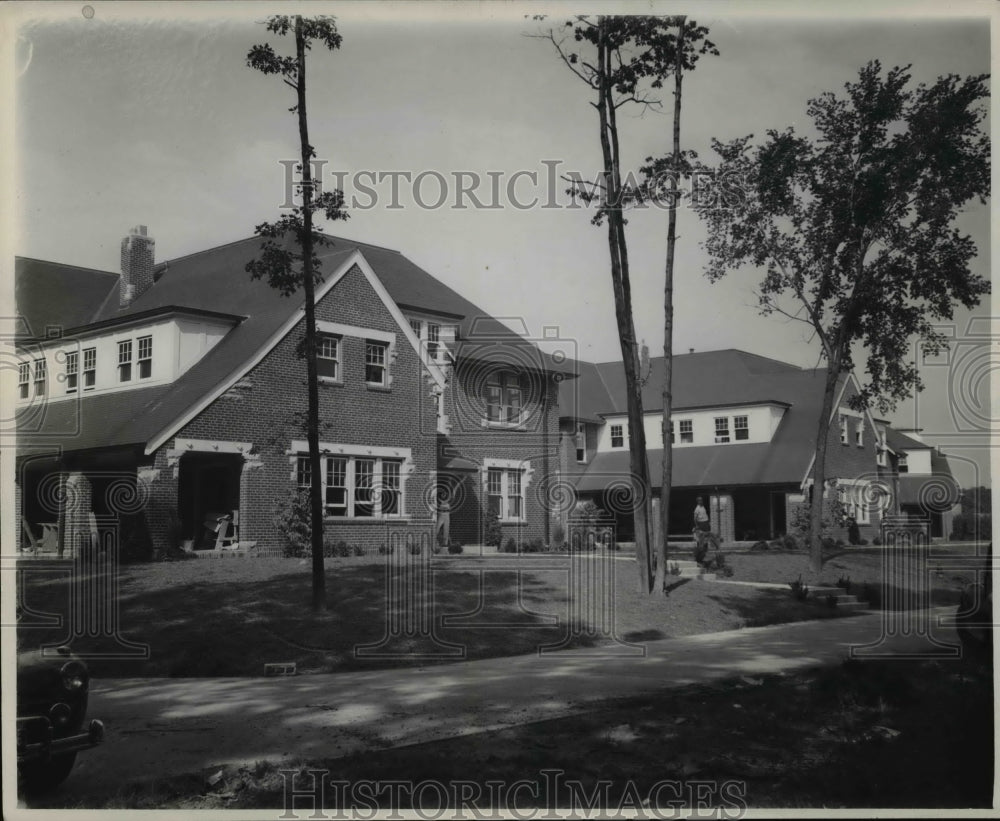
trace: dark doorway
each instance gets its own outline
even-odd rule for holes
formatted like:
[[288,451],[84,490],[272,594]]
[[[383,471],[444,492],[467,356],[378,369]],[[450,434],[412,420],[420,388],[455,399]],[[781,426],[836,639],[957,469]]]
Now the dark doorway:
[[786,493],[782,492],[771,492],[770,497],[771,521],[771,538],[775,538],[787,534],[786,507]]
[[206,521],[238,512],[240,480],[243,457],[237,454],[186,453],[181,457],[178,481],[178,511],[182,525],[183,538],[193,540],[196,550],[214,547],[214,536],[205,525]]

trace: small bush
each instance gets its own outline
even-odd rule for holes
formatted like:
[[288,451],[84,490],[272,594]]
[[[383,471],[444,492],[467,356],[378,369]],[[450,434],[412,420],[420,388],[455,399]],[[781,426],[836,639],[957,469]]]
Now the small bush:
[[783,546],[787,550],[798,550],[800,546],[798,541],[795,536],[788,534],[782,537]]
[[837,541],[832,538],[833,537],[825,536],[821,538],[822,549],[829,551],[836,549],[837,545]]
[[552,543],[558,545],[564,544],[566,533],[564,526],[560,523],[556,523],[552,528],[551,533]]
[[503,552],[510,553],[517,553],[518,549],[517,544],[513,537],[509,537],[503,546]]
[[867,539],[862,538],[859,542],[860,546],[868,546],[869,543]]
[[502,531],[497,513],[492,512],[487,512],[485,516],[484,541],[484,545],[500,547],[502,540]]
[[275,509],[274,524],[280,533],[285,534],[283,553],[285,557],[301,557],[311,554],[311,519],[308,490],[292,491],[277,502]]
[[702,567],[702,571],[706,573],[714,573],[717,575],[725,577],[731,577],[734,572],[731,566],[726,563],[725,555],[717,552],[714,557],[706,562]]
[[859,545],[861,540],[859,527],[856,520],[852,518],[847,518],[847,524],[848,542],[854,546]]
[[448,550],[449,554],[459,554],[463,553],[463,546],[456,541],[452,541],[448,546]]
[[417,540],[413,540],[408,546],[408,552],[412,555],[421,555],[422,551],[422,546],[421,542]]
[[834,544],[835,548],[842,548],[846,546],[846,544],[843,539],[842,539],[837,538]]
[[432,551],[435,556],[443,552],[444,546],[439,539],[432,547]]
[[339,540],[335,545],[334,550],[336,557],[348,557],[352,555],[352,551],[349,545],[343,540]]
[[671,562],[669,565],[669,572],[671,575],[678,576],[681,574],[681,568],[677,562]]
[[803,583],[801,575],[800,575],[797,580],[789,583],[789,584],[793,597],[800,601],[805,601],[809,593],[809,587]]
[[378,555],[383,556],[389,555],[391,551],[390,547],[386,543],[378,546]]
[[881,546],[882,542],[880,537],[879,536],[875,536],[872,541],[873,546]]
[[352,554],[359,557],[365,555],[366,553],[365,549],[359,544],[354,544],[351,549]]
[[546,546],[541,538],[535,538],[527,542],[525,546],[525,552],[532,553],[540,553],[545,552]]
[[760,552],[769,550],[771,546],[767,541],[763,540],[759,540],[751,546],[750,550],[756,552]]

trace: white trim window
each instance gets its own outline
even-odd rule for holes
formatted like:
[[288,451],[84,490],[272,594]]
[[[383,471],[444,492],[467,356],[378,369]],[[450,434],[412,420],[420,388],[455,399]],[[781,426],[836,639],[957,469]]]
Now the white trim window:
[[897,468],[899,474],[908,473],[908,459],[906,454],[900,454],[898,458],[898,464]]
[[330,334],[320,334],[317,350],[317,374],[320,379],[336,381],[341,381],[340,366],[341,337]]
[[[345,456],[324,456],[320,457],[323,480],[322,494],[325,518],[390,518],[402,516],[405,508],[402,479],[402,460],[379,457]],[[308,489],[311,474],[307,455],[298,455],[296,462],[296,482],[300,489]]]
[[689,419],[685,419],[679,421],[680,444],[688,444],[693,443],[693,421]]
[[488,376],[485,389],[486,393],[486,422],[498,424],[516,425],[521,423],[523,411],[523,388],[519,375],[512,371],[494,371]]
[[841,413],[840,418],[840,440],[841,444],[845,445],[849,444],[849,424],[847,415]]
[[388,344],[380,341],[366,340],[365,376],[366,383],[371,385],[388,386]]
[[71,351],[66,353],[65,373],[66,387],[66,392],[70,394],[77,392],[78,386],[79,357],[78,352]]
[[857,524],[862,525],[870,524],[870,509],[866,501],[868,494],[866,482],[857,484],[839,484],[837,489],[838,497],[846,516],[854,519]]
[[730,442],[729,421],[729,417],[714,417],[715,433],[715,438],[714,440],[716,444]]
[[624,445],[624,428],[622,424],[612,424],[610,427],[610,444],[611,448],[622,448]]
[[96,383],[96,348],[92,347],[83,349],[83,390],[93,390]]
[[584,423],[576,423],[576,431],[574,439],[576,461],[579,463],[586,463],[587,459],[586,440],[586,427]]
[[440,345],[440,332],[441,328],[439,324],[428,322],[426,326],[427,330],[427,351],[429,359],[434,360],[438,359],[438,353]]
[[887,455],[886,434],[884,429],[877,430],[876,455],[876,464],[880,467],[887,467]]
[[495,514],[500,521],[524,521],[524,491],[523,468],[511,468],[489,467],[487,471],[487,508],[489,512]]
[[23,362],[18,365],[18,378],[19,398],[26,399],[29,397],[31,376],[31,363]]
[[117,343],[118,351],[118,366],[119,382],[126,382],[131,381],[132,375],[132,339],[127,340],[122,340]]
[[864,447],[864,418],[859,418],[856,423],[855,434],[855,443],[857,447]]
[[41,396],[45,395],[47,372],[46,360],[43,358],[34,360],[34,396]]
[[744,415],[739,415],[733,417],[734,427],[734,435],[735,441],[744,441],[749,439],[749,431],[748,416]]
[[137,337],[137,355],[138,379],[147,379],[151,377],[152,373],[152,336]]

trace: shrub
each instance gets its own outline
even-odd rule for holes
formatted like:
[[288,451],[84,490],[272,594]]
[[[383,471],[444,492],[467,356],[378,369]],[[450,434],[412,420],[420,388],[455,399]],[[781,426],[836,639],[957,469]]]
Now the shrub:
[[443,552],[445,546],[440,542],[442,541],[438,539],[432,547],[433,554],[437,555]]
[[879,536],[875,536],[872,541],[873,546],[881,546],[882,542],[880,537]]
[[334,550],[336,557],[347,557],[351,555],[352,551],[348,544],[343,540],[339,540],[335,545]]
[[783,547],[787,550],[798,550],[800,546],[796,537],[790,534],[787,534],[782,537]]
[[354,556],[362,556],[366,554],[365,550],[360,544],[356,544],[352,546],[352,552]]
[[809,587],[803,583],[801,575],[800,575],[797,580],[789,583],[793,597],[800,601],[805,601],[809,593]]
[[412,540],[408,546],[408,552],[412,555],[421,555],[423,551],[421,542],[417,540]]
[[381,556],[387,556],[391,551],[391,549],[387,544],[383,544],[378,546],[378,554]]
[[561,545],[565,542],[565,536],[566,534],[564,526],[560,523],[556,523],[552,528],[551,532],[552,544]]
[[532,553],[540,553],[545,552],[546,546],[541,538],[535,538],[527,542],[525,546],[525,552]]
[[859,542],[860,546],[867,546],[869,543],[867,539],[862,538]]
[[858,545],[861,541],[860,532],[857,522],[854,518],[847,518],[847,524],[848,542],[854,546]]
[[449,554],[459,554],[463,553],[463,546],[456,541],[452,541],[448,546],[448,550]]
[[669,567],[669,572],[671,575],[678,576],[681,574],[681,568],[677,562],[670,562]]
[[517,553],[517,544],[513,537],[509,537],[503,546],[503,552],[510,553]]
[[311,518],[308,490],[298,489],[289,493],[277,502],[275,510],[274,525],[286,538],[283,552],[286,557],[301,557],[311,554]]
[[484,540],[484,545],[500,547],[502,540],[502,531],[497,513],[491,512],[487,512],[485,517]]
[[725,555],[717,552],[715,556],[706,562],[702,567],[702,571],[706,573],[713,573],[725,577],[731,577],[734,572],[731,566],[726,563]]
[[769,550],[771,546],[767,541],[763,540],[759,540],[751,546],[750,550],[756,552],[765,551]]

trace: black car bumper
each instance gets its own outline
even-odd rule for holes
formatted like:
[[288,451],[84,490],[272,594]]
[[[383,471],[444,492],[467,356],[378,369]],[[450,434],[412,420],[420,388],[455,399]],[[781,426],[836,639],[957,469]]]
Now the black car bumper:
[[42,760],[95,747],[104,740],[104,727],[102,722],[95,719],[90,721],[86,732],[56,738],[50,721],[45,716],[17,719],[17,750],[19,762],[28,762]]

